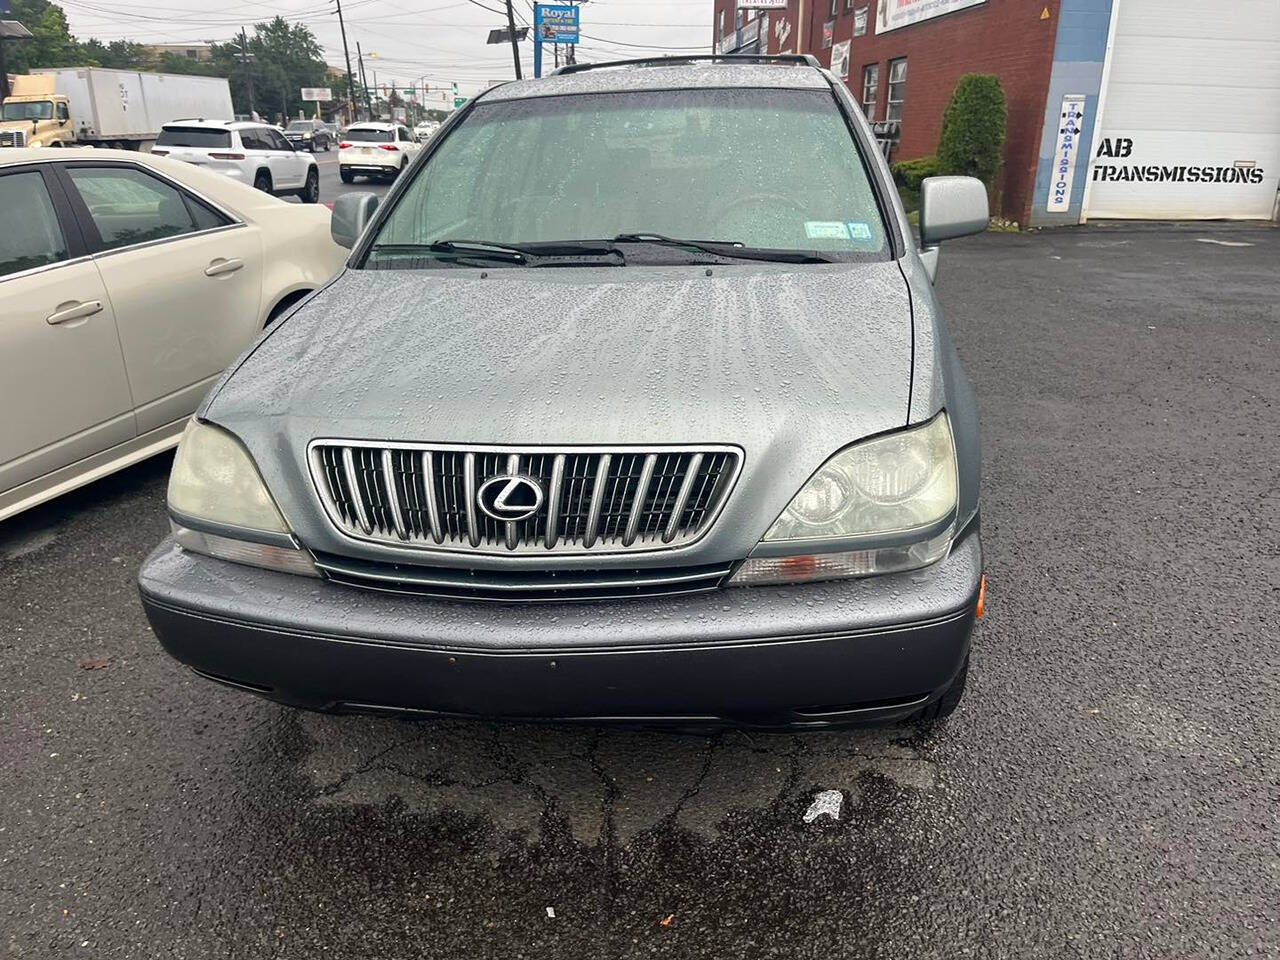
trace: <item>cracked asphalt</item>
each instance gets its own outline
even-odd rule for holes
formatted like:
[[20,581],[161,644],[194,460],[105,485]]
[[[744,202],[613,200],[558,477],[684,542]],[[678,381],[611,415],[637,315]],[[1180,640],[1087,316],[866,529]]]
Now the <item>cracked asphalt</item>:
[[[1026,235],[990,234],[944,247],[940,291],[982,408],[989,613],[977,631],[968,697],[948,726],[925,738],[908,728],[787,736],[724,732],[714,736],[456,722],[419,723],[299,713],[205,683],[168,660],[148,632],[132,582],[140,561],[164,532],[165,458],[149,462],[0,525],[0,947],[20,958],[788,957],[1231,958],[1280,955],[1280,486],[1280,231],[1259,226],[1090,227]],[[802,818],[821,790],[842,791],[841,820]]]

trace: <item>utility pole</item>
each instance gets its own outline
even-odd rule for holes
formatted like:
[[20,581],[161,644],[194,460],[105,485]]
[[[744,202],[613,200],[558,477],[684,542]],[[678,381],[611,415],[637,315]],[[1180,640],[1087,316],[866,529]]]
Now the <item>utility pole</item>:
[[512,0],[506,0],[506,13],[514,63],[515,77],[518,80],[522,79],[522,72],[520,56],[516,32],[514,14]]
[[373,120],[373,113],[369,87],[365,71],[361,44],[357,41],[358,60],[360,80],[364,94],[366,111],[368,115],[366,119]]
[[245,73],[249,113],[251,118],[256,111],[253,74],[249,67],[249,55],[247,49],[247,36],[243,26],[240,32],[241,60]]
[[337,11],[342,37],[347,74],[349,100],[352,111],[352,117],[354,121],[357,108],[355,98],[350,58],[340,0],[335,0],[337,7]]

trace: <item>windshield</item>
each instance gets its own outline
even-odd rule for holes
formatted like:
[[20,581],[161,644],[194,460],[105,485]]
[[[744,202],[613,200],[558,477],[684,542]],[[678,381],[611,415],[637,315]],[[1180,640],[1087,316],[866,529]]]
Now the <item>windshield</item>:
[[884,227],[868,174],[848,128],[829,91],[753,89],[714,89],[687,91],[646,91],[537,98],[481,104],[449,134],[405,191],[376,238],[373,258],[412,257],[412,248],[453,239],[509,244],[611,239],[629,234],[740,245],[750,251],[817,252],[830,260],[885,259],[888,255]]
[[219,148],[230,147],[230,132],[222,130],[192,127],[163,127],[157,139],[155,145],[200,148]]
[[360,129],[348,129],[344,135],[345,140],[360,142],[391,142],[393,138],[393,132],[388,130],[368,129]]
[[53,115],[53,105],[51,101],[32,101],[30,102],[6,102],[3,106],[3,117],[4,121],[52,119]]

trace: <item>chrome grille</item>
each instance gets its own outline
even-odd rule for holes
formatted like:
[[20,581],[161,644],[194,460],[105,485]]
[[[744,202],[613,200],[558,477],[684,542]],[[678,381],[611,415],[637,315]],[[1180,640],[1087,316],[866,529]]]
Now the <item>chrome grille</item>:
[[[705,533],[723,505],[737,475],[742,457],[734,447],[590,448],[557,449],[442,446],[325,440],[312,442],[309,453],[312,476],[328,516],[339,529],[352,537],[402,546],[472,553],[604,553],[667,549],[693,542]],[[477,507],[477,491],[487,479],[516,474],[534,480],[544,491],[543,503],[530,517],[517,521],[496,520]]]
[[13,147],[18,148],[26,146],[26,133],[22,131],[5,131],[0,133],[0,148],[7,147]]
[[531,603],[618,599],[640,597],[661,597],[711,591],[720,588],[732,568],[727,564],[666,568],[620,569],[584,569],[516,571],[491,571],[366,561],[316,552],[314,560],[329,580],[360,589],[446,599]]

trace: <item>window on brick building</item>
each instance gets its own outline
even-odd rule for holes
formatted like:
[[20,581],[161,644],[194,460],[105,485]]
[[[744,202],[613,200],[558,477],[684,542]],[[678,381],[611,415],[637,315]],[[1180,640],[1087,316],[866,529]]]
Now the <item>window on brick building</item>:
[[865,116],[870,120],[875,120],[878,96],[879,74],[879,63],[864,65],[862,80],[862,105]]
[[901,121],[905,99],[905,91],[907,75],[907,58],[903,58],[890,61],[889,65],[888,86],[888,95],[886,113],[886,119],[892,121]]
[[830,13],[831,17],[835,17],[838,15],[840,7],[840,0],[831,0],[831,9]]
[[718,25],[718,38],[723,39],[725,32],[725,10],[721,9],[719,12]]

